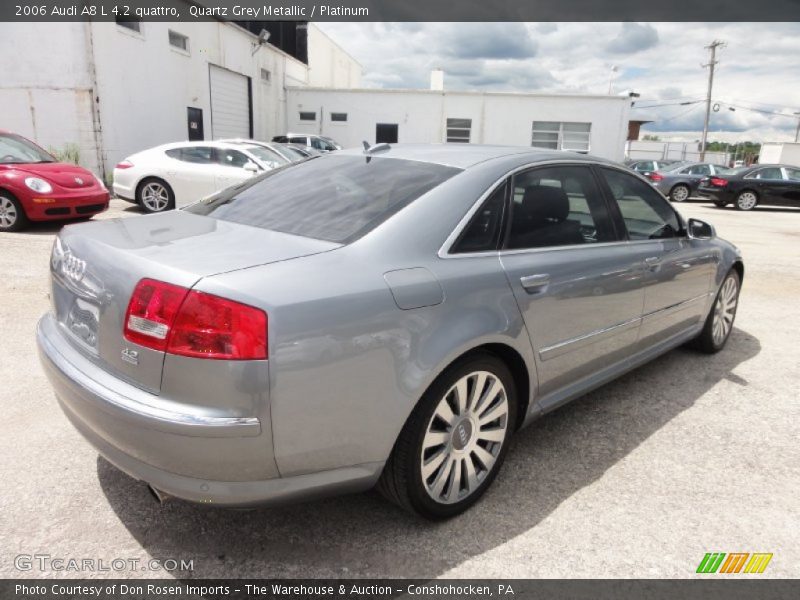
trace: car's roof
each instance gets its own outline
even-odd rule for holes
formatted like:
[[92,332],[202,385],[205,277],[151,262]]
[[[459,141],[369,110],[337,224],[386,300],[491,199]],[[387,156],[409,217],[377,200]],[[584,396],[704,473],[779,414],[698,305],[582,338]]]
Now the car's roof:
[[[522,146],[504,146],[452,143],[448,144],[391,144],[388,149],[374,151],[371,156],[420,161],[465,169],[480,163],[491,160],[505,158],[526,159],[530,162],[560,161],[587,161],[614,164],[610,161],[589,155]],[[364,156],[364,148],[351,148],[336,152],[336,155],[353,155]]]

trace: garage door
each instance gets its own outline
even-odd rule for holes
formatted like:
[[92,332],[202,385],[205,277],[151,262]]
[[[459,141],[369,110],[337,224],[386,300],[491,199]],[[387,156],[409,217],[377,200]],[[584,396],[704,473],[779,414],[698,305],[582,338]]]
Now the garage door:
[[238,73],[209,64],[210,72],[211,110],[212,133],[213,139],[230,138],[251,138],[251,118],[249,84],[249,78]]

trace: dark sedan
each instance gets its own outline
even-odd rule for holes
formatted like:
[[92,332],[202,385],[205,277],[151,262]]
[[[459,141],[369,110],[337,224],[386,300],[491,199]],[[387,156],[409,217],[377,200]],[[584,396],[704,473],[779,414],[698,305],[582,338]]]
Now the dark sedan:
[[648,177],[652,182],[654,186],[673,202],[683,202],[696,194],[701,181],[704,177],[721,176],[729,174],[733,170],[726,167],[709,163],[693,162],[689,163],[679,163],[668,166],[662,170],[652,173]]
[[651,160],[641,160],[627,161],[626,166],[630,169],[648,178],[655,172],[676,166],[680,161],[664,159],[658,160]]
[[751,210],[760,204],[793,207],[800,207],[800,168],[792,166],[775,164],[766,165],[762,164],[735,170],[725,176],[713,176],[702,179],[699,188],[699,194],[712,200],[720,208],[732,203],[738,210]]

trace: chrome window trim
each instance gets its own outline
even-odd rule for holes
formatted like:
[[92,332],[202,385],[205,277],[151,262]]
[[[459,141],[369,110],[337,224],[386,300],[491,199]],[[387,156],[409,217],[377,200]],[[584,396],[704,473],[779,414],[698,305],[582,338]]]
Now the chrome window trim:
[[652,187],[649,181],[637,172],[625,167],[600,161],[562,160],[553,160],[531,163],[512,169],[496,180],[478,199],[462,218],[437,252],[437,256],[442,259],[454,259],[488,257],[501,257],[507,255],[592,247],[605,247],[613,245],[648,243],[665,240],[620,240],[612,242],[601,242],[589,244],[579,244],[522,249],[504,250],[493,250],[465,253],[455,253],[451,252],[460,235],[469,223],[474,215],[494,191],[510,177],[520,172],[540,167],[554,166],[577,166],[610,168],[638,178]]

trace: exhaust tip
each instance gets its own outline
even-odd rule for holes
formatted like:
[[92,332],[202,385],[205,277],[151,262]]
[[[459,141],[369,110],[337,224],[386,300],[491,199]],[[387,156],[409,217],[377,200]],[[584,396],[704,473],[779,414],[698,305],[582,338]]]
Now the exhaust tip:
[[150,493],[155,499],[159,504],[163,504],[173,498],[172,496],[156,488],[151,485],[148,485],[148,489]]

